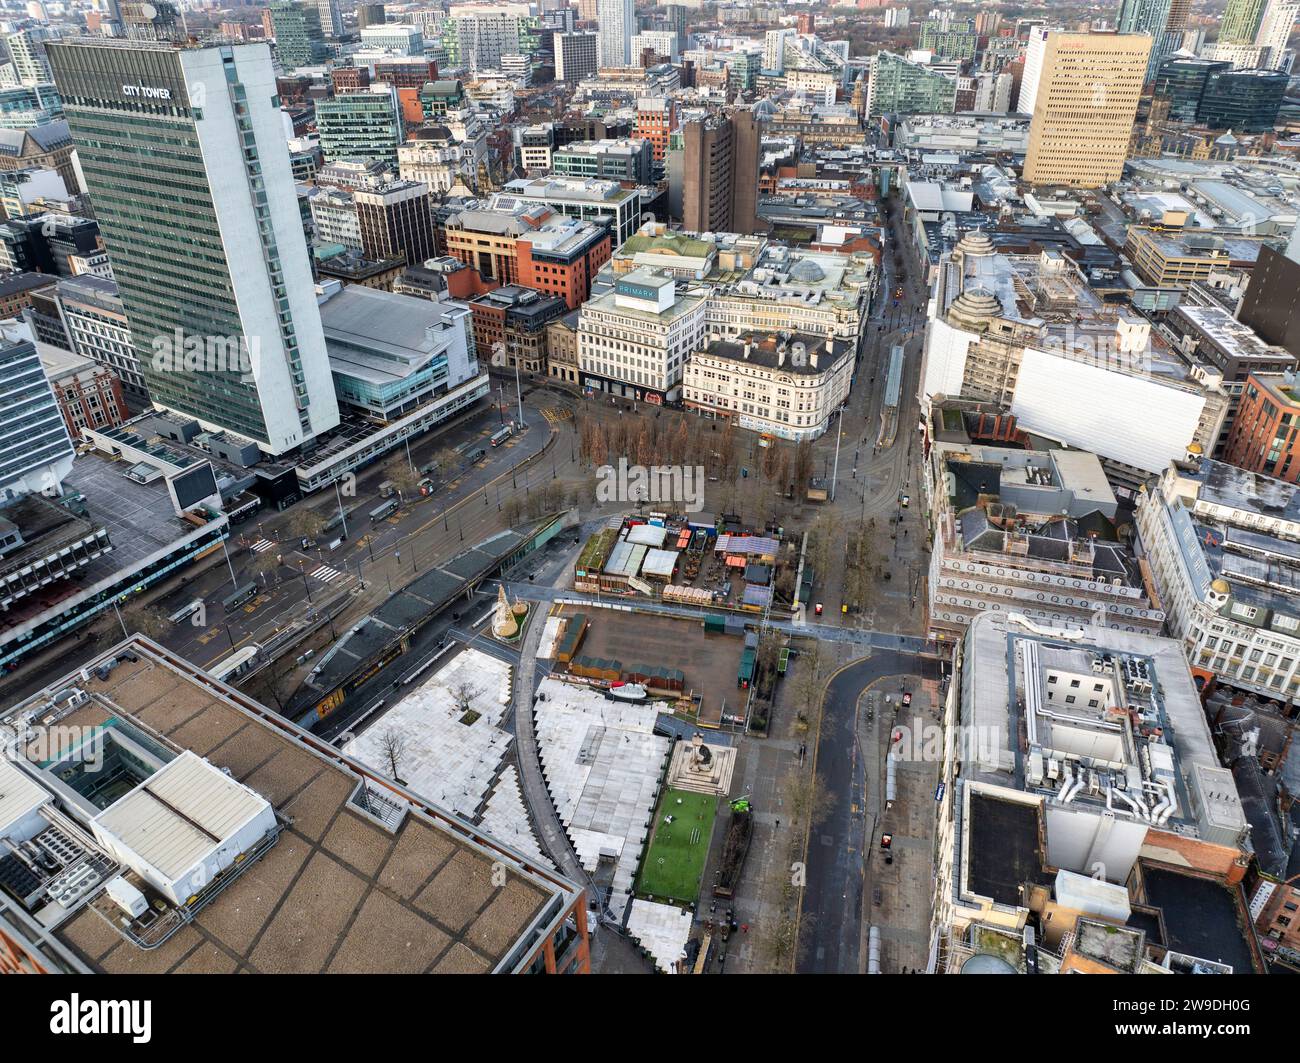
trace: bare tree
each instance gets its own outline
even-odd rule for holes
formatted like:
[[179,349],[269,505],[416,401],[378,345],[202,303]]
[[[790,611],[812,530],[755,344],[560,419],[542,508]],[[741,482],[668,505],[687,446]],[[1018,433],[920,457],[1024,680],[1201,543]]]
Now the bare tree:
[[139,604],[122,611],[122,619],[128,631],[138,633],[156,642],[161,642],[172,626],[165,613],[156,607]]
[[812,642],[800,648],[797,677],[793,692],[798,716],[798,730],[807,731],[812,720],[817,714],[823,692],[822,670],[823,666],[822,651],[818,643]]
[[842,545],[839,541],[839,522],[836,517],[829,513],[823,513],[817,520],[810,531],[809,556],[818,577],[824,579],[829,571],[831,558]]
[[[756,670],[760,676],[774,676],[778,665],[780,655],[782,636],[775,633],[768,633],[760,639],[756,656]],[[759,683],[759,689],[765,689],[765,683]]]
[[777,598],[785,602],[793,602],[796,587],[795,583],[797,574],[794,565],[786,565],[779,570],[774,581],[774,588]]
[[273,703],[275,708],[283,714],[292,700],[292,696],[297,686],[291,672],[279,669],[270,664],[254,674],[248,682],[248,693],[264,704]]
[[289,530],[298,538],[302,539],[313,540],[320,536],[328,522],[327,518],[317,511],[303,506],[296,510],[292,515],[288,523]]
[[401,782],[400,773],[400,764],[406,750],[406,741],[403,735],[394,728],[388,728],[380,738],[382,752],[389,765],[392,778],[396,781]]
[[281,566],[282,562],[274,552],[268,550],[262,553],[254,555],[247,567],[249,572],[255,577],[261,577],[265,587],[271,574],[277,571]]
[[557,480],[552,479],[540,490],[544,503],[544,510],[550,512],[563,508],[565,493],[563,485]]
[[811,441],[804,440],[798,443],[795,450],[793,475],[795,498],[800,500],[805,498],[814,467],[814,459]]
[[481,693],[481,689],[468,680],[463,680],[450,687],[450,692],[454,703],[463,715],[471,711],[474,699]]
[[450,479],[458,470],[463,459],[460,453],[452,448],[447,447],[441,449],[434,455],[433,462],[441,476],[445,479]]
[[384,467],[385,478],[390,481],[403,498],[409,498],[417,494],[421,477],[417,471],[412,469],[404,455],[398,455],[391,459]]

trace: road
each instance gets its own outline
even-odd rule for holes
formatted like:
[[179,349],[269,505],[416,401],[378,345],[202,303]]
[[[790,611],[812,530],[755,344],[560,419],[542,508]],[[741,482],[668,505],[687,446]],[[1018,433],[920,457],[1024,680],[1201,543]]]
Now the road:
[[[801,972],[857,972],[863,968],[863,903],[867,880],[869,810],[879,805],[881,750],[862,748],[859,710],[863,692],[875,681],[894,675],[937,676],[938,661],[917,655],[926,645],[924,638],[901,632],[922,630],[923,604],[920,599],[927,562],[925,521],[919,506],[903,507],[902,494],[919,495],[920,457],[913,426],[919,417],[918,392],[927,289],[897,202],[888,212],[887,233],[895,251],[882,256],[885,295],[869,328],[868,347],[860,373],[867,373],[867,388],[856,388],[843,422],[855,445],[848,485],[841,478],[835,508],[862,521],[888,514],[888,538],[881,541],[893,579],[878,589],[863,620],[870,629],[858,644],[873,648],[866,658],[849,664],[830,680],[823,702],[814,761],[822,814],[811,828],[806,854],[807,879],[802,900],[796,969]],[[889,351],[897,343],[906,350],[896,437],[888,448],[875,448]],[[871,727],[868,734],[887,741],[888,730]],[[845,642],[827,636],[817,632],[820,641]],[[833,603],[834,591],[821,592]]]
[[847,666],[833,677],[826,690],[814,762],[821,813],[810,829],[796,966],[796,973],[859,973],[863,960],[861,946],[867,867],[874,841],[867,836],[869,791],[883,785],[880,775],[881,749],[863,749],[859,740],[858,711],[860,696],[871,684],[885,677],[907,675],[937,678],[940,666],[936,660],[905,653],[881,652]]
[[[351,591],[350,614],[337,620],[345,627],[394,588],[433,563],[440,563],[505,527],[505,508],[512,497],[521,501],[553,480],[571,483],[576,474],[573,432],[559,398],[541,389],[530,393],[526,385],[524,397],[526,427],[501,448],[488,448],[486,441],[507,414],[487,403],[411,444],[411,459],[418,469],[442,450],[480,439],[488,454],[428,499],[414,501],[372,529],[366,516],[380,501],[378,490],[390,462],[405,459],[404,448],[360,471],[345,508],[358,511],[349,520],[350,539],[333,552],[324,544],[304,552],[291,529],[296,515],[306,508],[331,518],[339,510],[334,490],[319,492],[283,511],[263,511],[235,527],[225,553],[216,553],[204,568],[189,567],[163,588],[149,592],[139,603],[167,618],[197,599],[205,603],[203,612],[168,623],[153,637],[199,666],[210,667],[240,647],[266,641],[320,607],[323,599]],[[18,699],[34,692],[66,671],[66,641],[24,663],[23,668],[0,681],[5,696]],[[77,633],[82,642],[111,644],[123,636],[117,617],[110,611]],[[226,613],[221,603],[235,587],[256,581],[263,587],[255,599]],[[546,462],[536,458],[524,473],[512,475],[509,468],[540,453],[552,439]],[[254,559],[280,557],[281,565],[257,574]]]
[[520,653],[520,666],[515,670],[512,707],[516,738],[515,749],[521,788],[542,846],[563,873],[575,881],[587,885],[593,898],[595,892],[574,851],[557,813],[543,775],[533,717],[533,703],[536,684],[536,657],[545,625],[545,611],[536,610],[528,626]]
[[[506,581],[507,596],[533,602],[553,603],[561,600],[595,606],[633,607],[638,611],[699,621],[712,611],[708,608],[636,598],[604,596],[533,584]],[[765,621],[768,628],[790,635],[867,649],[887,649],[918,653],[926,650],[927,644],[924,638],[910,634],[845,627],[819,623],[804,623],[770,618]],[[758,613],[745,614],[745,618],[756,625],[762,619]],[[483,585],[494,590],[499,581],[489,580]]]

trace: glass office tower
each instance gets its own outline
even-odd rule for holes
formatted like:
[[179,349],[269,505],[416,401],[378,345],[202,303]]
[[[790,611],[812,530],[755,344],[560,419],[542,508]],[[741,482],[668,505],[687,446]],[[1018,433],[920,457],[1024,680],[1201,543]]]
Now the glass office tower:
[[278,103],[270,52],[265,44],[189,48],[175,44],[83,39],[50,44],[50,58],[149,392],[156,405],[195,417],[208,429],[227,430],[254,441],[269,454],[279,454],[336,425],[339,418]]

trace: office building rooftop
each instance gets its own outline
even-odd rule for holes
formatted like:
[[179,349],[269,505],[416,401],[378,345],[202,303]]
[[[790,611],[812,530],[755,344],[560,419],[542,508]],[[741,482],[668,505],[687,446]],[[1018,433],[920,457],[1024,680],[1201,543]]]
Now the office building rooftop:
[[[5,767],[23,779],[15,814],[0,817],[0,833],[52,856],[24,879],[21,902],[12,890],[0,897],[0,914],[70,957],[68,967],[111,973],[359,972],[507,972],[532,968],[545,941],[553,939],[582,895],[574,885],[342,754],[140,637],[99,656],[6,714],[2,722],[10,755]],[[77,748],[39,749],[31,725],[54,717],[66,733],[100,744],[112,776],[76,770]],[[82,893],[63,889],[64,880],[79,875]],[[226,850],[223,860],[209,859],[218,841]]]
[[1117,808],[1136,823],[1181,832],[1229,846],[1242,842],[1247,828],[1230,772],[1221,767],[1179,641],[1113,629],[1050,627],[1013,614],[991,613],[975,618],[968,630],[961,722],[982,737],[968,752],[964,774],[969,779],[999,784],[1098,813]]

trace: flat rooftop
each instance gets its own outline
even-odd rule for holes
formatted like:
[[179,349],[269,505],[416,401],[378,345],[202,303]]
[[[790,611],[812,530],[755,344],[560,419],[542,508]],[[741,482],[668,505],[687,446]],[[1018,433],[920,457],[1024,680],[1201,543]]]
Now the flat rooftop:
[[114,546],[113,552],[103,557],[86,571],[82,579],[97,580],[117,570],[133,567],[191,531],[193,527],[176,516],[165,482],[160,478],[149,484],[141,484],[125,475],[132,465],[126,461],[111,459],[93,450],[76,458],[71,471],[64,481],[65,492],[78,491],[84,495],[90,518],[107,529]]
[[1162,910],[1169,949],[1202,959],[1231,965],[1235,974],[1254,974],[1253,952],[1245,936],[1249,933],[1244,924],[1246,915],[1238,895],[1232,890],[1215,881],[1170,870],[1143,865],[1143,880],[1147,903]]
[[[277,842],[158,948],[142,951],[88,906],[74,912],[53,931],[90,969],[107,973],[474,973],[512,970],[528,962],[543,938],[558,929],[579,888],[303,732],[263,707],[140,638],[89,661],[90,667],[128,648],[138,659],[119,663],[105,678],[70,675],[11,712],[42,711],[51,693],[74,683],[92,697],[61,722],[66,726],[100,726],[110,717],[155,735],[159,746],[192,751],[269,801],[284,825]],[[403,816],[386,816],[382,826],[350,800],[364,780]]]
[[320,303],[320,312],[331,370],[382,385],[401,382],[426,365],[447,348],[447,333],[453,326],[458,312],[469,313],[464,304],[420,299],[358,285],[347,285]]
[[56,581],[25,595],[0,617],[0,634],[33,622],[50,610],[68,606],[70,601],[96,585],[110,586],[134,572],[149,559],[180,547],[182,540],[199,530],[176,516],[163,478],[144,485],[126,476],[132,462],[112,459],[93,451],[76,457],[63,485],[65,497],[82,494],[86,513],[83,517],[40,499],[24,499],[7,508],[3,513],[20,527],[29,545],[11,554],[0,567],[7,572],[18,562],[34,561],[70,542],[83,540],[102,527],[112,547],[80,566],[72,578]]
[[1197,470],[1179,470],[1184,477],[1199,482],[1198,502],[1222,506],[1252,514],[1271,517],[1291,522],[1300,522],[1300,486],[1276,478],[1242,469],[1216,460],[1202,459]]
[[608,203],[615,206],[636,195],[636,189],[623,189],[616,181],[599,179],[563,178],[546,177],[532,180],[518,179],[507,182],[504,192],[498,193],[492,199],[492,209],[513,210],[518,199],[528,200]]
[[1260,360],[1272,365],[1280,359],[1287,359],[1291,356],[1285,348],[1268,344],[1249,326],[1238,320],[1224,308],[1219,306],[1200,306],[1181,302],[1176,309],[1177,314],[1191,324],[1228,357],[1240,361]]
[[[1050,795],[1058,786],[1049,774],[1040,784],[1031,783],[1035,747],[1045,764],[1055,758],[1093,769],[1101,778],[1122,786],[1120,775],[1143,780],[1141,746],[1168,758],[1178,792],[1177,822],[1184,822],[1191,806],[1184,781],[1199,766],[1222,771],[1180,643],[1172,639],[1115,629],[1056,628],[1023,620],[1013,613],[988,612],[975,617],[968,630],[963,682],[962,722],[984,736],[963,770],[968,778]],[[1173,745],[1136,737],[1120,721],[1137,712],[1144,732],[1160,729]],[[1094,806],[1105,799],[1105,784],[1099,795],[1081,791],[1074,800],[1078,808]]]
[[1025,906],[1026,898],[1022,887],[1027,883],[1050,880],[1043,869],[1045,860],[1040,837],[1039,810],[1038,805],[1010,801],[984,792],[971,792],[966,830],[968,834],[968,856],[964,886],[969,891],[1004,905]]
[[[999,302],[1002,318],[1034,332],[1025,345],[1061,357],[1103,366],[1112,371],[1157,378],[1163,383],[1188,389],[1200,387],[1193,374],[1193,362],[1172,348],[1161,334],[1152,329],[1143,336],[1143,342],[1130,350],[1120,350],[1117,327],[1126,321],[1126,311],[1100,299],[1066,257],[1058,252],[1031,255],[1001,253],[965,255],[960,284],[950,258],[940,288],[940,308],[943,316],[962,292],[986,291]],[[1140,320],[1129,316],[1127,324]]]

